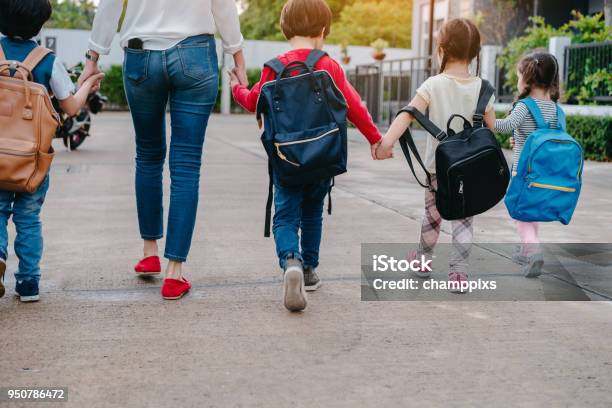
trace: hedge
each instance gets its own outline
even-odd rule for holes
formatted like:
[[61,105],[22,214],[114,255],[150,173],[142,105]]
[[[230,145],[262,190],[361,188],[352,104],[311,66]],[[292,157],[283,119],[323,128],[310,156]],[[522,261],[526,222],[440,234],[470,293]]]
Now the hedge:
[[[582,145],[586,159],[600,161],[612,161],[612,117],[608,116],[594,116],[568,115],[566,119],[568,133],[571,135]],[[496,136],[502,147],[510,148],[509,140],[512,134],[498,134]],[[497,112],[497,117],[500,118],[506,117],[506,112]]]
[[[123,84],[122,65],[112,65],[105,73],[106,75],[102,83],[101,89],[101,93],[108,97],[111,108],[123,108],[127,109],[127,102]],[[260,80],[261,73],[261,69],[249,69],[247,72],[248,79],[251,86]],[[215,112],[219,112],[221,103],[221,76],[219,76],[219,94],[214,108]],[[232,111],[239,112],[243,110],[234,102],[232,97]]]

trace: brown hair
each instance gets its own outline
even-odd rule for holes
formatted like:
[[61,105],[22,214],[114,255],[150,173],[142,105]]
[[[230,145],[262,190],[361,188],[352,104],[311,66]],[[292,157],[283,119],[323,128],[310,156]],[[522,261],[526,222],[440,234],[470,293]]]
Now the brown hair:
[[528,96],[534,86],[543,88],[549,91],[551,99],[556,102],[560,99],[559,76],[559,70],[556,58],[550,53],[542,51],[535,51],[523,57],[518,64],[517,69],[522,76],[525,87],[524,91],[517,98],[522,99]]
[[296,36],[301,36],[314,38],[320,36],[323,31],[325,38],[330,33],[332,18],[332,13],[330,8],[325,0],[289,0],[284,6],[281,13],[280,22],[282,32],[288,40]]
[[480,62],[481,36],[477,27],[470,20],[463,18],[455,18],[444,23],[439,32],[438,37],[438,49],[442,51],[443,55],[441,63],[440,72],[443,72],[449,60],[454,60],[465,61],[469,63],[475,58],[477,59],[477,75],[480,75]]

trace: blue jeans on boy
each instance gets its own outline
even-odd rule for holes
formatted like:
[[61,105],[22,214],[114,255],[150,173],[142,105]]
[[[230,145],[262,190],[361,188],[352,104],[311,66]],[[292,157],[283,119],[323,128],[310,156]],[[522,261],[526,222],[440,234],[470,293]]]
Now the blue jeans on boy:
[[135,185],[140,233],[143,240],[157,240],[163,238],[163,170],[167,152],[166,133],[166,109],[169,100],[172,132],[169,151],[171,190],[165,257],[178,262],[186,261],[191,244],[195,224],[199,194],[200,172],[205,134],[210,114],[216,101],[218,90],[218,64],[214,37],[210,35],[201,35],[188,38],[172,48],[161,51],[125,49],[124,83],[136,133],[136,176]]
[[11,217],[16,228],[16,235],[14,243],[14,250],[19,260],[18,272],[14,275],[17,281],[28,280],[33,280],[37,282],[40,280],[40,263],[43,252],[42,224],[40,218],[40,214],[49,186],[49,177],[48,174],[35,193],[17,193],[0,190],[0,258],[6,260],[8,256],[8,222]]
[[301,259],[305,268],[311,267],[316,268],[319,264],[319,252],[322,232],[323,212],[325,197],[329,191],[332,180],[328,179],[319,183],[297,187],[283,187],[274,179],[275,195],[274,193],[275,210],[273,222],[273,231],[280,267],[284,269],[289,258]]

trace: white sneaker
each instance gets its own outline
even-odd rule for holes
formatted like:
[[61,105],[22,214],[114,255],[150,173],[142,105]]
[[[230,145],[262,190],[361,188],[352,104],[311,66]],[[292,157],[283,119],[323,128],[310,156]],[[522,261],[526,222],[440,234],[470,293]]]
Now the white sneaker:
[[299,260],[291,258],[293,259],[288,259],[284,273],[283,284],[283,298],[285,307],[290,311],[295,312],[304,310],[306,308],[307,302],[304,280],[304,273],[302,264]]

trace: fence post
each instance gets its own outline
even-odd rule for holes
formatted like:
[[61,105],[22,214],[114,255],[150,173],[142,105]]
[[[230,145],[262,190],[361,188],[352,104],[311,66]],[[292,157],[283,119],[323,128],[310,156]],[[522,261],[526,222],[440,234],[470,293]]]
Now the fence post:
[[561,82],[565,80],[565,66],[566,62],[565,55],[565,51],[567,46],[571,45],[571,39],[568,37],[551,37],[549,41],[549,53],[554,55],[558,62],[559,66],[559,78]]
[[230,59],[227,54],[223,53],[222,64],[222,68],[220,74],[222,79],[221,100],[221,114],[231,114],[231,98],[230,79],[229,74],[225,71],[232,68],[232,64],[230,63]]
[[489,82],[497,89],[496,61],[497,57],[502,51],[502,47],[493,45],[485,45],[482,47],[480,60],[481,62],[481,77]]

